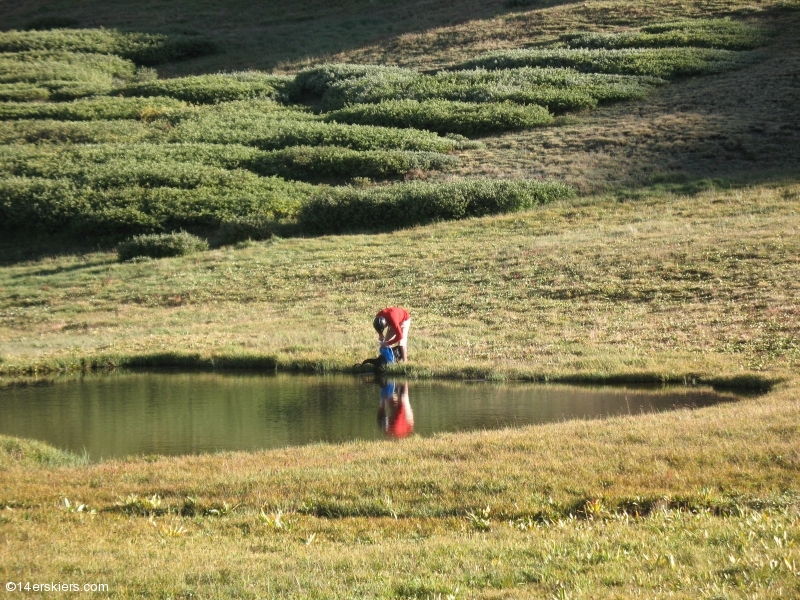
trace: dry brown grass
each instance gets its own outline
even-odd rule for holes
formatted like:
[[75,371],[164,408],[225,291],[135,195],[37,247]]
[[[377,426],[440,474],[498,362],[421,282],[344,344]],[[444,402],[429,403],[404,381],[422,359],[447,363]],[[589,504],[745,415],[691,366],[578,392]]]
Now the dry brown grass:
[[540,177],[561,179],[585,192],[643,186],[659,181],[676,182],[718,178],[725,180],[765,181],[771,178],[794,177],[800,170],[800,89],[796,76],[800,71],[800,42],[796,34],[800,21],[798,14],[786,14],[772,23],[779,32],[772,45],[758,51],[758,61],[743,70],[681,81],[659,89],[645,100],[604,107],[579,116],[571,124],[504,135],[485,139],[486,149],[464,153],[462,174],[488,174],[500,177]]

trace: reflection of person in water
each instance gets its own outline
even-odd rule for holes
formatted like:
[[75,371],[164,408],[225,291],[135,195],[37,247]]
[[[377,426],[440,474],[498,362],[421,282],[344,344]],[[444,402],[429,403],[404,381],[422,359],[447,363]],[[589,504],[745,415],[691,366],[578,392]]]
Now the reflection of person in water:
[[393,382],[387,382],[382,386],[380,407],[378,411],[378,424],[389,437],[402,438],[407,436],[413,432],[414,418],[409,399],[408,383],[404,383],[397,385]]

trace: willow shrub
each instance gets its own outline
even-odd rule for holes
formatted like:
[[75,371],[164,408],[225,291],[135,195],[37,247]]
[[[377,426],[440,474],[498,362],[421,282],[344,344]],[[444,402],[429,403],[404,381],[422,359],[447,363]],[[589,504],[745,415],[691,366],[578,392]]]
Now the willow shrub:
[[[22,52],[16,53],[0,54],[0,98],[15,101],[57,99],[71,99],[96,94],[109,93],[113,88],[116,80],[130,80],[136,75],[136,66],[130,61],[114,56],[68,52]],[[32,88],[37,88],[35,94]]]
[[126,33],[111,29],[98,28],[96,29],[57,29],[45,31],[8,31],[0,32],[0,52],[51,51],[61,51],[115,55],[132,61],[139,65],[152,66],[168,62],[198,57],[216,52],[219,48],[209,39],[198,36],[135,33]]
[[44,101],[50,99],[51,93],[49,89],[35,84],[25,83],[18,83],[6,84],[0,83],[0,102],[27,102]]
[[157,234],[146,234],[135,236],[119,244],[117,248],[119,261],[124,261],[140,257],[159,258],[181,256],[209,249],[208,241],[181,230],[181,232],[177,232]]
[[457,157],[439,153],[385,150],[357,151],[334,147],[312,147],[298,146],[275,151],[265,151],[234,145],[186,144],[114,144],[110,145],[81,145],[60,150],[47,146],[0,147],[0,171],[10,175],[56,179],[68,179],[80,185],[99,189],[135,185],[151,187],[169,187],[190,189],[202,186],[230,187],[247,178],[242,169],[264,176],[280,176],[286,179],[310,180],[364,177],[379,179],[401,175],[413,170],[441,170],[457,165]]
[[311,233],[323,234],[365,230],[370,231],[391,230],[438,221],[459,219],[522,210],[575,195],[573,189],[560,183],[519,180],[498,180],[477,179],[443,183],[414,182],[369,188],[344,187],[326,189],[314,195],[303,205],[298,221],[301,230]]
[[421,152],[390,150],[380,150],[358,151],[334,147],[315,147],[297,146],[267,153],[255,161],[248,163],[249,168],[264,175],[277,175],[287,179],[314,180],[319,179],[365,177],[376,179],[382,179],[408,173],[413,170],[443,170],[460,163],[456,157],[434,152]]
[[668,78],[718,72],[740,66],[750,58],[749,53],[703,48],[668,48],[592,49],[586,48],[564,49],[522,49],[491,52],[459,65],[464,68],[507,69],[525,67],[546,67],[569,68],[582,72],[648,76]]
[[165,137],[165,131],[138,120],[80,121],[65,121],[49,119],[25,119],[21,120],[0,120],[0,144],[12,144],[19,145],[45,142],[67,144],[131,143],[149,141],[159,141]]
[[445,152],[458,148],[460,144],[457,140],[442,137],[430,132],[408,129],[329,123],[312,120],[304,120],[244,112],[222,111],[215,113],[203,114],[195,118],[183,121],[169,133],[168,140],[172,142],[197,142],[219,144],[239,144],[267,150],[275,150],[292,146],[336,146],[358,150],[409,150],[433,152]]
[[686,19],[682,20],[652,24],[636,30],[617,33],[581,33],[564,35],[564,39],[570,47],[602,48],[658,48],[686,46],[735,50],[750,50],[765,44],[768,38],[762,28],[746,23],[725,19]]
[[412,78],[419,75],[416,71],[399,67],[375,65],[366,65],[339,63],[330,63],[301,70],[294,78],[292,83],[287,90],[292,100],[299,100],[307,98],[321,98],[332,85],[340,81],[365,78],[365,77],[376,78],[387,76]]
[[384,72],[377,76],[344,79],[332,83],[323,94],[320,100],[324,109],[329,111],[355,104],[378,103],[388,100],[399,99],[423,101],[434,99],[478,103],[508,101],[521,104],[537,104],[557,113],[594,107],[599,102],[643,97],[660,80],[634,76],[591,73],[580,73],[572,69],[521,68],[496,70],[477,69],[442,72],[430,76],[406,71],[401,73]]
[[101,189],[83,186],[66,179],[49,179],[37,177],[7,177],[0,180],[0,228],[7,230],[22,230],[46,232],[59,232],[96,238],[118,238],[125,235],[171,231],[182,229],[217,229],[223,222],[239,217],[258,214],[275,220],[294,219],[313,188],[308,184],[274,178],[240,177],[228,186],[202,186],[191,189],[164,187],[153,188],[134,185]]
[[353,124],[374,125],[394,127],[409,127],[437,132],[441,134],[452,133],[471,135],[500,131],[523,129],[550,124],[553,118],[546,108],[536,105],[520,105],[509,102],[495,103],[471,103],[443,100],[426,100],[421,102],[414,100],[386,100],[376,104],[357,104],[327,113],[324,120]]
[[125,96],[152,97],[169,97],[197,104],[211,104],[238,100],[274,98],[281,97],[292,80],[288,77],[249,72],[192,76],[130,84],[114,93]]
[[118,119],[133,120],[141,119],[147,121],[170,116],[186,110],[188,105],[183,101],[171,98],[137,98],[99,97],[82,99],[71,102],[45,103],[7,102],[0,105],[0,120],[39,119],[48,119],[68,121],[81,121],[114,120]]

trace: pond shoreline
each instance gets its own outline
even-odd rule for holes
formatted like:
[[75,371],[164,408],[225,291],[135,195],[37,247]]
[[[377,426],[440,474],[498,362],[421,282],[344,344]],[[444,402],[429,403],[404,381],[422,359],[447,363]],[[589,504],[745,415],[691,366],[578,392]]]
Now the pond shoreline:
[[[295,361],[284,363],[271,356],[204,356],[197,354],[158,353],[146,355],[81,357],[69,360],[59,359],[31,364],[0,364],[0,388],[22,381],[45,379],[50,376],[68,374],[113,372],[120,369],[126,370],[173,369],[183,371],[278,373],[327,374],[372,374],[376,371],[360,369],[337,362],[305,362]],[[619,385],[624,384],[679,384],[688,386],[705,385],[721,389],[745,389],[769,392],[777,385],[788,381],[789,377],[774,373],[706,374],[693,372],[673,373],[642,372],[616,373],[590,373],[573,372],[551,373],[531,370],[524,365],[509,368],[441,366],[437,368],[412,363],[387,368],[381,375],[413,379],[427,379],[476,380],[494,382],[516,381],[530,383],[599,384]]]

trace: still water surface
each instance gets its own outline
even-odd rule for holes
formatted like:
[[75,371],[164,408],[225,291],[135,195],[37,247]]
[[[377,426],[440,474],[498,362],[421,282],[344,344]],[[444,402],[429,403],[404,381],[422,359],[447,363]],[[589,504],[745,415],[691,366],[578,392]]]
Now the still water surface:
[[196,373],[155,373],[147,372],[85,377],[76,381],[0,389],[0,433],[41,440],[59,448],[88,453],[90,460],[131,455],[161,454],[176,455],[231,450],[255,450],[313,443],[396,438],[412,434],[427,436],[439,432],[491,429],[580,418],[593,418],[703,406],[736,399],[731,395],[718,394],[709,388],[679,388],[654,390],[522,384],[459,383],[435,381],[390,382],[386,384],[359,377]]

